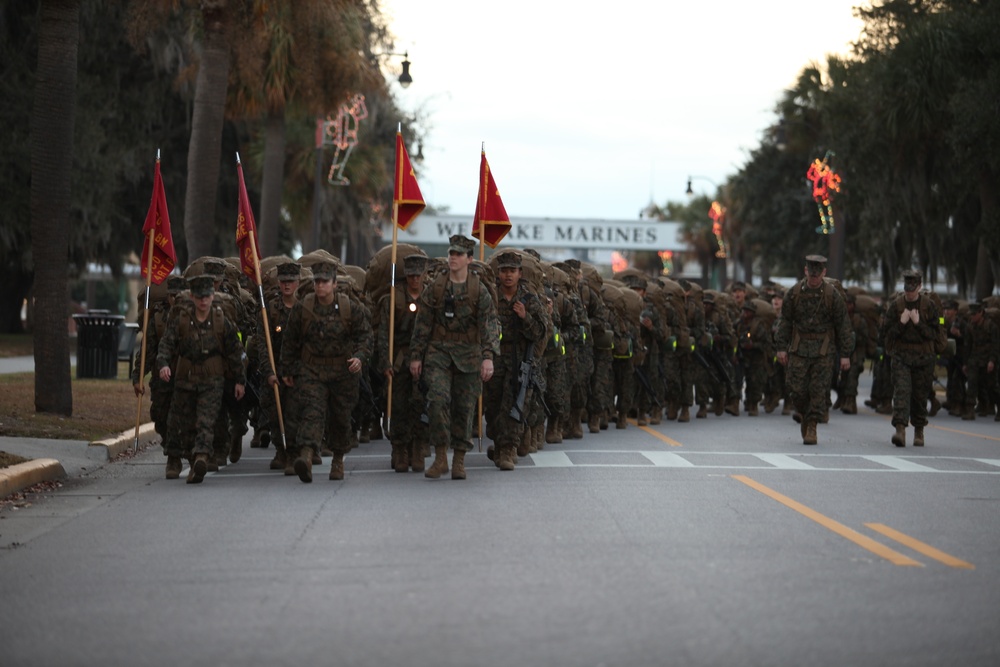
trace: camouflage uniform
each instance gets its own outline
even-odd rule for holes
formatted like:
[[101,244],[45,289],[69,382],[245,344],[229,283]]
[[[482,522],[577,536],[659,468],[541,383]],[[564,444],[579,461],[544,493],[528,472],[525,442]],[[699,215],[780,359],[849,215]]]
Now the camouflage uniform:
[[851,356],[851,366],[849,370],[842,373],[838,399],[841,404],[840,409],[845,414],[856,414],[859,377],[863,370],[866,356],[874,351],[874,337],[869,329],[868,321],[863,315],[855,311],[856,298],[848,294],[847,301],[848,311],[855,337],[855,346]]
[[[273,389],[268,382],[269,377],[281,378],[286,375],[280,365],[282,344],[292,308],[285,305],[283,297],[280,293],[268,301],[267,312],[273,357],[278,369],[272,369],[264,333],[263,312],[258,320],[257,333],[253,338],[254,350],[262,381],[259,391],[260,410],[258,418],[262,430],[275,445],[276,453],[270,465],[271,469],[285,469],[287,461],[286,448],[290,442],[294,442],[296,425],[294,404],[296,389],[279,383],[281,418],[280,422]],[[298,282],[301,274],[301,266],[293,262],[286,262],[277,266],[277,278],[279,282]],[[284,439],[270,434],[281,434],[282,421],[284,425]]]
[[[967,379],[967,389],[963,419],[975,420],[977,399],[981,405],[980,416],[988,416],[993,409],[993,404],[1000,399],[997,395],[997,366],[1000,355],[1000,336],[997,325],[985,315],[983,303],[976,303],[969,306],[970,317],[965,345],[967,350],[963,365]],[[1000,411],[996,416],[1000,419]]]
[[[418,383],[409,372],[411,336],[420,306],[420,296],[411,297],[405,283],[395,286],[395,310],[393,318],[393,350],[391,360],[389,352],[390,309],[393,299],[391,293],[383,296],[379,302],[380,315],[376,343],[377,372],[382,375],[392,369],[392,409],[389,436],[393,451],[393,467],[396,472],[406,472],[409,468],[418,473],[424,471],[425,445],[427,438],[427,425],[421,421],[425,400]],[[404,258],[404,273],[407,277],[425,275],[426,257],[414,254]]]
[[745,379],[745,408],[748,415],[757,416],[758,406],[762,399],[769,375],[769,367],[774,354],[771,333],[765,322],[756,315],[756,304],[752,301],[746,301],[742,307],[743,315],[737,333],[738,346],[742,357]]
[[[511,470],[516,462],[515,451],[519,447],[527,416],[535,389],[529,382],[522,407],[526,418],[519,419],[510,415],[520,392],[521,364],[530,360],[534,377],[540,372],[540,361],[551,331],[551,321],[540,298],[528,290],[522,280],[517,286],[515,293],[511,298],[499,293],[496,313],[501,333],[499,340],[499,355],[494,360],[494,376],[484,387],[484,408],[489,436],[494,442],[494,462],[502,470]],[[521,268],[521,257],[510,251],[497,255],[497,264],[501,272],[507,268]],[[516,303],[522,303],[526,310],[525,317],[521,317],[513,310]],[[524,455],[528,452],[522,447],[518,454]]]
[[[779,352],[787,353],[786,382],[789,396],[797,412],[796,418],[802,425],[803,444],[816,444],[816,427],[826,410],[830,392],[833,365],[836,358],[848,358],[854,346],[853,334],[843,298],[833,286],[824,280],[815,288],[809,287],[807,278],[797,283],[785,296],[775,343]],[[825,272],[826,258],[812,254],[806,258],[809,275],[822,277]]]
[[350,365],[353,358],[362,364],[372,355],[373,335],[366,311],[356,298],[336,289],[336,268],[331,262],[318,262],[312,266],[315,282],[333,280],[332,302],[324,305],[316,294],[308,295],[292,307],[283,337],[280,364],[284,378],[294,378],[298,424],[295,441],[288,444],[286,456],[296,456],[295,471],[303,482],[311,481],[312,456],[321,450],[326,436],[326,446],[334,453],[329,479],[343,479],[343,456],[354,446],[351,434],[351,412],[358,400],[361,367],[352,372]]
[[[550,316],[554,332],[548,336],[543,355],[545,383],[544,401],[549,411],[547,428],[545,429],[543,441],[553,443],[562,441],[563,424],[569,420],[571,405],[571,376],[575,370],[574,350],[570,338],[578,334],[579,328],[576,318],[576,310],[565,294],[552,290],[548,299],[551,306]],[[536,447],[529,446],[529,452]]]
[[583,437],[582,424],[583,413],[586,409],[590,385],[590,377],[593,371],[593,339],[590,321],[579,292],[580,269],[574,269],[570,262],[554,264],[565,273],[568,279],[562,286],[556,286],[556,292],[569,302],[574,312],[575,328],[563,329],[561,333],[566,349],[570,404],[567,416],[562,425],[562,435],[556,435],[559,441],[563,438],[578,439]]
[[[411,339],[411,370],[415,361],[421,363],[421,377],[427,389],[428,438],[438,457],[450,446],[454,451],[464,453],[472,449],[472,423],[482,386],[480,374],[484,360],[493,360],[499,352],[498,329],[496,309],[488,288],[480,283],[480,279],[470,272],[466,281],[461,283],[451,282],[449,273],[440,276],[426,287],[421,297]],[[448,252],[471,254],[475,243],[470,239],[452,237]],[[437,459],[424,476],[438,477],[442,474]],[[475,304],[470,297],[471,292],[478,292]],[[447,458],[443,466],[447,470]]]
[[[731,379],[734,374],[730,361],[735,343],[735,335],[728,314],[715,305],[715,297],[711,292],[705,292],[703,296],[703,305],[705,312],[705,338],[711,335],[711,344],[702,346],[705,358],[713,357]],[[700,406],[697,417],[703,417],[703,411],[707,411],[707,399],[711,398],[715,414],[722,416],[725,404],[733,398],[728,396],[730,390],[727,378],[717,373],[716,381],[709,380],[706,396],[698,401]]]
[[917,299],[911,300],[904,294],[889,303],[884,317],[886,351],[890,354],[893,389],[893,410],[892,423],[897,429],[891,440],[897,446],[905,446],[905,428],[909,422],[915,427],[914,446],[923,445],[923,428],[927,423],[927,398],[932,389],[936,354],[933,346],[938,334],[940,314],[934,301],[927,294],[919,294],[920,274],[915,271],[905,271],[904,284],[906,292],[917,293]]
[[[161,373],[176,359],[176,368],[170,371],[174,391],[168,421],[168,457],[194,456],[189,482],[200,483],[213,453],[214,429],[222,409],[222,399],[227,375],[232,376],[234,389],[245,385],[244,351],[237,336],[236,328],[224,315],[221,309],[213,304],[204,322],[198,322],[195,305],[189,302],[177,307],[169,321],[157,350],[156,364]],[[211,280],[203,276],[190,280],[192,296],[204,298],[212,294]]]
[[685,290],[686,323],[690,342],[685,346],[678,346],[678,353],[677,357],[680,383],[678,401],[681,410],[677,418],[679,422],[687,422],[690,418],[689,411],[693,403],[693,390],[696,379],[697,367],[693,354],[695,344],[702,336],[704,332],[704,312],[702,303],[691,296],[690,291],[690,284],[686,280],[680,281]]
[[607,413],[612,404],[611,378],[613,341],[609,325],[610,313],[600,294],[584,281],[580,280],[579,287],[580,298],[586,309],[586,313],[590,323],[592,345],[585,348],[581,363],[583,371],[589,370],[586,408],[588,415],[588,428],[591,433],[597,433],[601,428],[607,428]]

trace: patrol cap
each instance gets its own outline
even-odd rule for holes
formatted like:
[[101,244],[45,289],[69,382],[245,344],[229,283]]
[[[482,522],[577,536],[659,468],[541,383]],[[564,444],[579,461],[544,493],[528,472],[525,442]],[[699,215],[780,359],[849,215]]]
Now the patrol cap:
[[299,280],[301,276],[301,265],[295,262],[285,262],[276,266],[277,279],[281,282],[289,282]]
[[188,279],[187,283],[193,297],[200,298],[214,295],[214,279],[212,275],[204,274]]
[[168,294],[175,295],[187,288],[188,284],[184,278],[180,276],[170,276],[167,281],[167,288]]
[[960,307],[957,301],[953,299],[947,299],[942,302],[942,309],[952,309],[956,310]]
[[713,305],[715,304],[715,296],[713,293],[705,291],[707,292],[703,292],[702,301],[704,304]]
[[425,256],[416,254],[406,256],[403,261],[404,267],[404,276],[410,276],[421,275],[426,271],[427,265],[427,259]]
[[634,289],[647,289],[648,285],[648,281],[643,277],[638,275],[628,274],[621,278],[622,282],[628,287]]
[[449,252],[454,252],[472,255],[475,247],[475,241],[462,235],[457,234],[451,236],[449,239]]
[[524,248],[524,252],[530,255],[536,259],[541,261],[541,256],[539,252],[532,248]]
[[506,268],[521,268],[522,264],[522,257],[516,253],[510,251],[506,251],[497,255],[497,265],[499,269]]
[[224,260],[215,258],[210,258],[203,261],[203,268],[204,274],[213,276],[213,278],[218,279],[225,275],[226,263]]
[[810,275],[819,275],[826,268],[827,258],[821,255],[810,255],[806,256],[806,269]]
[[913,269],[904,271],[902,275],[904,284],[905,286],[914,288],[906,291],[914,291],[922,282],[922,278],[921,273]]
[[742,281],[734,281],[731,286],[731,291],[746,291],[746,284]]
[[757,309],[756,303],[751,300],[747,300],[742,306],[742,310],[747,311],[752,313],[756,313]]
[[313,279],[324,280],[336,280],[336,264],[328,261],[321,261],[312,265],[311,269],[313,274]]
[[581,270],[581,263],[579,259],[575,258],[569,258],[565,260],[565,264],[571,268],[577,271]]
[[970,302],[968,306],[969,314],[975,314],[983,312],[984,308],[984,304],[981,302]]

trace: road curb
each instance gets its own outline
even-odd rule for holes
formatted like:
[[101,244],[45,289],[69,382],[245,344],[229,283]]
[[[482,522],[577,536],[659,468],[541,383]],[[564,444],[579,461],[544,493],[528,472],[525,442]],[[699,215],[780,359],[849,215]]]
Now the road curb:
[[[111,438],[90,442],[86,457],[103,461],[109,461],[133,446],[135,439],[135,429],[131,429]],[[156,436],[154,425],[151,421],[141,425],[139,429],[139,441],[144,444]]]
[[[0,498],[16,493],[39,482],[52,481],[65,478],[67,474],[62,463],[54,458],[39,458],[20,464],[0,469]],[[103,463],[106,463],[132,447],[135,440],[135,430],[131,429],[110,438],[90,442],[86,449],[86,458]],[[145,444],[157,436],[152,422],[139,426],[139,442]]]
[[48,458],[44,459],[37,459],[5,468],[0,470],[0,497],[5,497],[40,482],[49,481],[65,478],[66,473],[61,463],[55,459]]

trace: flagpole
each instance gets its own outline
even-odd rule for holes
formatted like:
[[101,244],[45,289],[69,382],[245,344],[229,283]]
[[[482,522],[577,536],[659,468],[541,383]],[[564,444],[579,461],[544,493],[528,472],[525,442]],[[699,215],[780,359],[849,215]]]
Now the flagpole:
[[[271,368],[277,374],[277,368],[275,364],[269,322],[267,314],[267,305],[264,297],[259,258],[257,252],[257,243],[252,229],[248,230],[257,286],[258,287],[267,352]],[[285,446],[285,429],[278,385],[276,381],[272,386],[278,419],[282,446]],[[237,165],[241,165],[238,151],[236,155]]]
[[[486,172],[482,174],[483,181],[480,185],[480,192],[484,194],[481,198],[479,216],[480,220],[479,227],[479,246],[480,262],[485,263],[485,200],[487,195],[486,186]],[[479,451],[482,452],[483,428],[483,391],[481,391],[478,400],[478,413],[477,417],[478,431],[478,443]],[[481,150],[483,158],[485,155],[485,142],[482,142]]]
[[[142,404],[146,358],[148,333],[150,296],[155,237],[155,228],[148,231],[148,244],[144,308],[143,317],[139,372],[139,391],[137,395],[136,423],[134,433],[133,452],[137,452],[141,417]],[[160,150],[157,149],[156,163],[160,163]]]
[[391,273],[390,290],[388,344],[388,360],[389,368],[393,370],[388,376],[387,387],[386,422],[387,437],[391,438],[391,420],[394,367],[394,332],[395,326],[396,276],[398,217],[398,202],[394,201],[393,205],[392,222]]

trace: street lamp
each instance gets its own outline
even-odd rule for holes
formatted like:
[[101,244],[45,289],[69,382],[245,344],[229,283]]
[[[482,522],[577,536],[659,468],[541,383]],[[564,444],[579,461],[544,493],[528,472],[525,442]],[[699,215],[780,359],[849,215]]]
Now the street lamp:
[[711,179],[707,177],[703,176],[694,176],[688,175],[687,186],[685,194],[689,196],[693,196],[694,192],[692,187],[692,183],[693,179],[698,179],[707,181],[717,188],[719,188],[718,184]]
[[411,63],[408,59],[408,51],[404,51],[404,53],[402,54],[392,52],[380,53],[374,55],[379,56],[402,56],[404,59],[402,63],[402,71],[397,80],[400,86],[405,89],[409,87],[413,80],[409,70]]

